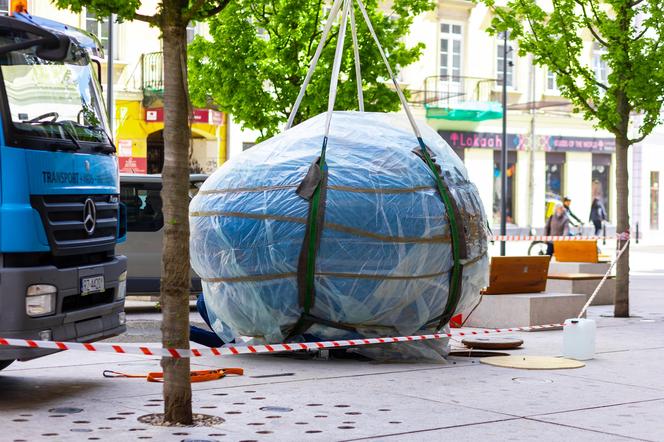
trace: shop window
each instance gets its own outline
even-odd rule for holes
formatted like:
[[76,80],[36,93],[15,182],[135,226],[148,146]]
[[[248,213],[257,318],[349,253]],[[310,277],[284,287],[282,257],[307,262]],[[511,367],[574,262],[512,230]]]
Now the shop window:
[[3,16],[7,16],[9,15],[10,1],[11,0],[0,0],[0,15]]
[[650,174],[650,230],[659,230],[659,171],[651,171]]
[[159,185],[152,188],[141,185],[134,185],[129,183],[121,185],[121,202],[125,204],[127,215],[127,227],[129,232],[155,232],[161,229],[164,224],[162,208],[163,204],[161,199]]
[[460,82],[461,78],[463,55],[463,29],[461,24],[447,23],[441,23],[440,34],[440,75],[442,81]]
[[[508,224],[515,222],[514,217],[515,186],[516,166],[516,152],[508,152],[506,170],[507,181],[506,196],[506,220]],[[493,215],[494,224],[500,224],[501,212],[501,152],[497,150],[494,153],[494,178]]]
[[609,201],[610,193],[610,178],[611,154],[593,154],[592,159],[592,196],[591,200],[598,198],[602,201],[607,212],[607,218],[611,218]]
[[553,198],[562,199],[564,192],[563,182],[564,180],[564,175],[565,153],[555,152],[546,152],[545,174],[546,190],[547,198]]
[[[506,73],[506,85],[508,88],[512,88],[516,85],[515,76],[515,47],[513,42],[511,41],[508,32],[507,47],[507,56],[506,58],[507,62]],[[496,71],[497,85],[502,86],[505,65],[504,67],[505,60],[504,57],[504,33],[502,32],[497,35],[497,56]]]

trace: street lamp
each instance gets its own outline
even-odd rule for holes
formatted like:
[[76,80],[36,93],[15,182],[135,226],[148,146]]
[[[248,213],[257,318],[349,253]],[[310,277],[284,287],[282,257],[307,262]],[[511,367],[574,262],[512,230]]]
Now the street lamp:
[[[501,210],[500,233],[502,236],[506,236],[506,223],[507,209],[506,205],[507,185],[507,100],[507,70],[508,62],[507,58],[508,52],[508,31],[503,31],[503,65],[502,88],[502,106],[503,110],[502,125],[501,166],[500,164],[501,176]],[[504,238],[500,243],[500,255],[505,257],[506,251]]]

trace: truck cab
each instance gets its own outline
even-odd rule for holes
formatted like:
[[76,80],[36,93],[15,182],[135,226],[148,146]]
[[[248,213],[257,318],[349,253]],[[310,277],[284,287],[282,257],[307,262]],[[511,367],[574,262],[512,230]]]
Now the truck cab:
[[[124,302],[126,287],[126,258],[115,254],[115,247],[126,235],[126,218],[119,200],[119,178],[115,148],[109,135],[105,108],[97,75],[98,69],[90,57],[99,54],[100,46],[89,34],[61,24],[23,14],[0,18],[0,338],[90,342],[121,334],[125,329]],[[55,351],[0,346],[0,369],[15,360],[32,359]]]

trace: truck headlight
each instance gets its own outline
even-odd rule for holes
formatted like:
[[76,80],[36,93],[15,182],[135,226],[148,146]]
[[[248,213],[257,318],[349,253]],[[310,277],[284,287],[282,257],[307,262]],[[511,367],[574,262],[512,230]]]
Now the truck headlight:
[[44,284],[37,284],[28,287],[26,293],[26,312],[29,317],[37,317],[49,315],[55,313],[57,290],[56,286]]
[[118,278],[118,286],[117,290],[115,294],[115,301],[117,301],[125,298],[126,294],[127,274],[126,270],[125,272],[121,273]]

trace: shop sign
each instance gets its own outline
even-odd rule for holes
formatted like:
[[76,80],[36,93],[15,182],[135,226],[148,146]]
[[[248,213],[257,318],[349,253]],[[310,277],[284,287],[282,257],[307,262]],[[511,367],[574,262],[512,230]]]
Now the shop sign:
[[615,151],[615,139],[613,138],[570,137],[563,136],[540,136],[541,141],[539,145],[543,146],[545,151],[562,151],[602,152],[611,153]]
[[[545,151],[558,152],[574,151],[579,152],[603,152],[610,153],[615,151],[615,140],[610,138],[554,136],[538,135],[535,140],[537,148]],[[438,130],[439,135],[453,148],[477,148],[502,149],[502,134],[494,133]],[[512,134],[508,133],[506,137],[508,150],[523,150],[530,145],[530,136],[526,134]]]
[[[468,132],[470,131],[453,131],[439,130],[438,133],[452,148],[477,148],[498,149],[502,149],[502,134],[498,133]],[[508,150],[521,150],[525,148],[526,136],[507,133],[507,146]]]
[[164,120],[164,109],[162,108],[157,108],[155,109],[146,109],[146,114],[145,118],[146,122],[163,122]]
[[[224,122],[224,113],[210,109],[193,109],[193,123],[201,123],[221,126]],[[153,108],[151,109],[146,109],[145,118],[146,122],[164,122],[164,108]]]
[[223,115],[221,112],[210,109],[194,109],[193,114],[193,121],[196,123],[202,123],[214,125],[218,126],[223,124]]
[[124,139],[119,139],[118,141],[117,139],[118,156],[121,157],[131,157],[132,155],[132,140]]
[[147,158],[143,157],[119,157],[119,169],[121,173],[147,174]]

